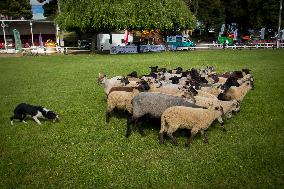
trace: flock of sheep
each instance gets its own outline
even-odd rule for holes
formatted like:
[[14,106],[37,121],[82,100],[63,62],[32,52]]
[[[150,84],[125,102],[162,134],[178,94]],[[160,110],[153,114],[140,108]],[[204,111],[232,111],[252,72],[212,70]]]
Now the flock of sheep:
[[195,135],[200,131],[203,137],[204,142],[208,142],[206,131],[211,124],[216,120],[219,122],[224,130],[223,118],[231,118],[234,113],[240,111],[240,103],[248,92],[254,87],[253,82],[253,77],[248,69],[243,69],[240,71],[234,71],[221,74],[216,73],[211,65],[201,69],[193,69],[185,70],[180,67],[169,71],[165,68],[158,68],[158,66],[152,66],[149,74],[138,77],[137,72],[134,71],[125,77],[118,76],[108,79],[106,75],[99,74],[98,83],[104,85],[104,91],[107,98],[106,123],[109,124],[111,112],[115,109],[123,110],[128,113],[126,137],[129,137],[131,133],[131,124],[137,125],[139,132],[144,135],[142,123],[145,118],[157,118],[161,119],[161,128],[159,134],[160,143],[164,144],[164,134],[167,133],[174,145],[178,145],[176,139],[173,134],[177,129],[182,128],[191,131],[185,146],[189,147]]

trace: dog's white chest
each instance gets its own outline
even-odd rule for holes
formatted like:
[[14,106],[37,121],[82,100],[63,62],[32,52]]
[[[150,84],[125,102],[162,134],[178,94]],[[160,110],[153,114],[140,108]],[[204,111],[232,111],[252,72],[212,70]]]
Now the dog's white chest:
[[38,118],[43,118],[43,116],[41,112],[39,110],[35,116]]

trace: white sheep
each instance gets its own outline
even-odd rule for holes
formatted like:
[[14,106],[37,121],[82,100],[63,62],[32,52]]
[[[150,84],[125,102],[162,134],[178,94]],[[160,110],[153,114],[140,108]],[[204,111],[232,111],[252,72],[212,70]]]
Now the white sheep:
[[[220,119],[223,114],[223,108],[220,106],[213,106],[208,109],[196,108],[180,106],[174,106],[165,110],[161,117],[161,128],[159,133],[160,139],[160,143],[163,144],[164,142],[163,136],[165,132],[171,139],[174,144],[177,145],[176,138],[172,135],[177,129],[181,128],[190,129],[191,131],[191,135],[185,145],[189,147],[195,135],[200,131],[204,138],[204,142],[208,143],[207,134],[206,136],[206,131],[215,119]],[[223,126],[222,124],[222,128],[224,128]]]
[[107,96],[112,87],[118,87],[125,86],[125,83],[120,80],[124,77],[120,76],[117,76],[110,79],[107,79],[107,76],[100,73],[99,74],[98,83],[104,85],[104,91],[106,95]]
[[106,120],[107,125],[109,125],[109,121],[111,112],[116,108],[120,110],[125,110],[129,113],[127,114],[132,114],[132,99],[140,92],[136,89],[133,89],[133,92],[121,91],[112,91],[108,96],[107,101]]

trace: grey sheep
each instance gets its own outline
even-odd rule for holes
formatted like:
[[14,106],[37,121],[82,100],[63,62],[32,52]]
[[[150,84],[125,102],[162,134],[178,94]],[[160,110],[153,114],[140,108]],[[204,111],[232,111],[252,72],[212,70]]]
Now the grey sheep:
[[143,130],[141,126],[141,122],[140,120],[143,116],[148,115],[152,118],[160,118],[163,112],[168,108],[174,106],[184,106],[196,108],[200,108],[202,107],[196,105],[191,101],[188,99],[160,93],[144,92],[142,92],[133,98],[132,103],[133,112],[132,117],[128,118],[127,123],[127,128],[126,137],[129,137],[131,133],[131,128],[130,124],[135,123],[139,121],[138,128],[140,133],[143,134]]

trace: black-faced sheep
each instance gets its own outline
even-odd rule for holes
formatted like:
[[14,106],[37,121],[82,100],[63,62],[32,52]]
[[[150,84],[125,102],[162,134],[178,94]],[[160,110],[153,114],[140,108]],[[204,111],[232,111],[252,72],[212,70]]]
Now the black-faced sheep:
[[253,88],[253,82],[251,80],[247,80],[249,81],[244,82],[241,86],[237,87],[234,86],[229,89],[222,97],[224,100],[233,100],[242,101],[245,96],[247,93],[248,92]]
[[200,131],[204,138],[204,142],[208,143],[206,132],[208,128],[212,123],[215,120],[219,118],[223,115],[223,108],[220,106],[212,106],[212,108],[207,109],[187,107],[181,106],[174,106],[165,110],[161,116],[161,129],[159,133],[160,137],[160,144],[164,143],[163,135],[164,135],[165,131],[175,145],[177,145],[176,138],[172,135],[177,129],[182,128],[191,130],[191,135],[185,144],[187,148],[191,144],[193,139],[196,134]]

